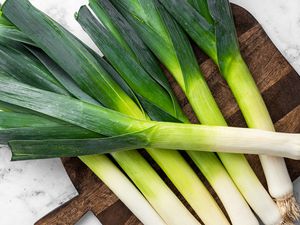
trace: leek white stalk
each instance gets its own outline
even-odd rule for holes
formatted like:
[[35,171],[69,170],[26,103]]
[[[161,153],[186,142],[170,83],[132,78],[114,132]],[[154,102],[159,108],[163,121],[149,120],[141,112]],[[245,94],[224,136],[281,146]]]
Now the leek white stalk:
[[168,148],[173,149],[182,149],[198,151],[215,151],[216,149],[221,152],[255,154],[259,154],[284,157],[299,160],[300,158],[300,134],[293,134],[276,132],[272,132],[255,129],[251,129],[228,127],[211,126],[201,125],[193,125],[157,122],[157,123],[152,129],[149,141],[149,145],[152,147]]
[[106,156],[102,155],[95,155],[93,156],[83,156],[79,157],[109,188],[113,192],[133,213],[143,224],[148,225],[154,225],[152,224],[161,225],[166,225],[166,224],[140,192],[137,189],[129,180]]
[[[247,66],[239,54],[232,63],[226,77],[226,79],[239,105],[249,127],[272,131],[276,131],[265,104]],[[288,222],[297,220],[300,216],[300,209],[293,195],[293,186],[286,167],[284,159],[279,157],[273,157],[265,155],[260,155],[260,159],[267,181],[269,191],[272,197],[276,199],[277,204],[280,208],[285,221]],[[286,151],[289,152],[294,150],[288,148],[294,148],[291,146],[286,146]],[[283,155],[277,155],[283,157]]]

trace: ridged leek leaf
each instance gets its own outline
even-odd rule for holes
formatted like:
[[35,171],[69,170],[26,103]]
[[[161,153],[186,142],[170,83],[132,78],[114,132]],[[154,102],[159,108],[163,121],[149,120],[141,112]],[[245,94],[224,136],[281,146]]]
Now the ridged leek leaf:
[[142,129],[142,130],[149,127],[143,127],[143,121],[139,121],[118,112],[99,106],[98,106],[74,99],[74,98],[42,90],[19,82],[12,78],[0,75],[0,100],[7,103],[18,106],[38,112],[63,121],[79,126],[106,136],[110,136],[119,135]]
[[177,103],[176,98],[172,90],[169,85],[168,81],[157,60],[153,54],[140,38],[136,32],[121,14],[116,9],[108,0],[99,1],[95,0],[90,0],[89,4],[95,14],[105,27],[117,40],[119,44],[123,46],[125,50],[127,50],[128,54],[132,55],[135,60],[145,69],[147,73],[167,91],[173,101],[175,113],[177,112],[178,116],[176,117],[181,117],[181,111]]
[[236,59],[234,58],[240,57],[240,53],[239,46],[234,23],[233,19],[230,5],[228,0],[209,0],[208,3],[211,14],[215,22],[214,24],[215,28],[216,48],[219,68],[223,76],[227,76],[227,71],[231,63]]
[[31,127],[45,127],[43,126],[51,127],[59,125],[62,125],[67,124],[59,121],[57,121],[35,115],[22,113],[16,112],[0,112],[0,129],[7,128]]
[[[98,102],[81,90],[77,85],[62,68],[51,59],[44,51],[37,47],[35,47],[36,45],[33,41],[29,42],[19,39],[14,39],[11,35],[6,35],[3,37],[3,41],[13,45],[18,44],[23,48],[27,48],[31,53],[37,57],[40,61],[52,74],[72,95],[79,99],[92,103],[97,104],[102,104]],[[90,48],[73,35],[76,40],[80,42],[95,58],[101,67],[102,66],[109,74],[120,86],[127,94],[129,96],[137,103],[135,104],[141,105],[138,99],[134,93],[131,89],[122,78],[114,69],[109,63]],[[158,111],[158,115],[161,115],[161,110],[153,105],[149,106],[154,108],[153,109]],[[23,37],[27,37],[29,39],[26,34],[19,30]],[[14,25],[9,22],[10,26],[15,28],[13,29],[18,29]],[[155,120],[155,113],[152,115]],[[174,121],[173,120],[170,116],[170,121]],[[139,99],[143,100],[140,95]],[[140,106],[141,110],[143,111],[142,107]],[[24,47],[21,44],[25,44]]]
[[[75,126],[69,125],[55,125],[57,126],[41,127],[30,127],[8,128],[3,128],[5,129],[0,128],[0,144],[6,145],[12,140],[40,140],[55,139],[57,140],[62,139],[95,138],[99,138],[99,134],[91,132],[85,129],[79,128]],[[43,158],[43,154],[47,154],[47,150],[45,148],[39,152],[35,158]],[[11,149],[14,156],[14,151],[18,151]],[[22,150],[24,146],[21,145],[20,148]],[[31,157],[27,159],[32,159]]]
[[1,10],[0,12],[0,35],[1,37],[5,37],[13,40],[20,41],[24,43],[33,44],[32,40],[27,37],[27,35],[26,35],[17,28],[6,19],[3,14]]
[[192,48],[186,35],[180,27],[162,7],[157,1],[139,1],[133,0],[127,1],[123,0],[119,1],[111,0],[116,7],[135,29],[142,39],[174,76],[181,87],[186,92],[192,91],[191,90],[195,79],[202,79],[199,71],[199,67],[195,58]]
[[210,56],[214,61],[217,61],[216,43],[215,38],[214,27],[214,23],[209,23],[204,16],[197,11],[197,9],[203,12],[203,11],[196,7],[202,2],[206,0],[159,0],[164,6],[168,11],[177,21],[191,37],[201,48],[204,52]]
[[[85,155],[112,153],[118,151],[122,151],[136,149],[146,147],[148,143],[146,138],[144,138],[137,133],[130,133],[128,134],[110,137],[95,138],[89,137],[86,134],[86,139],[82,139],[85,135],[79,136],[78,134],[77,138],[82,138],[77,140],[75,135],[73,139],[57,139],[51,140],[51,135],[49,139],[40,141],[36,139],[32,140],[25,136],[27,140],[20,140],[16,139],[13,141],[9,141],[9,145],[12,150],[12,160],[44,159],[48,158],[65,157],[73,157]],[[1,135],[1,129],[0,132]]]
[[[94,41],[110,62],[117,70],[128,84],[135,92],[138,97],[140,96],[145,100],[140,103],[147,102],[152,103],[154,107],[160,109],[161,112],[168,112],[172,117],[176,117],[186,121],[186,117],[182,113],[177,102],[175,100],[170,88],[165,82],[164,84],[164,88],[152,78],[151,74],[147,73],[141,65],[139,61],[137,61],[135,57],[128,53],[128,50],[124,49],[123,47],[111,33],[111,32],[103,27],[84,5],[77,14],[77,19],[81,25]],[[165,87],[168,87],[167,92]]]
[[[134,103],[104,69],[100,66],[95,58],[85,47],[80,41],[49,17],[40,11],[35,9],[28,1],[13,1],[6,1],[2,8],[4,15],[16,26],[29,37],[49,56],[65,71],[66,71],[83,91],[103,104],[112,108],[124,110],[124,106],[129,112],[133,107]],[[123,103],[126,98],[126,104]]]
[[206,19],[206,21],[210,23],[211,24],[215,23],[214,22],[214,20],[213,20],[209,11],[208,6],[207,0],[188,0],[188,1],[193,7],[194,8]]
[[67,93],[65,89],[61,86],[57,80],[53,78],[49,72],[44,66],[40,64],[30,56],[31,53],[27,51],[27,54],[25,54],[26,48],[22,52],[14,48],[7,46],[7,44],[0,41],[0,70],[9,74],[16,79],[20,81],[31,85],[36,87],[40,87],[47,90],[52,91],[63,94]]
[[[79,88],[76,84],[63,69],[52,60],[44,51],[37,47],[33,41],[28,42],[21,39],[14,39],[12,36],[3,34],[4,41],[10,41],[9,44],[16,44],[20,45],[23,43],[28,50],[40,60],[40,61],[52,74],[71,94],[77,98],[91,103],[101,104],[95,100],[88,95]],[[111,76],[122,88],[131,98],[135,100],[138,105],[139,103],[136,97],[133,92],[125,82],[115,70],[100,56],[77,38],[73,36],[78,41],[95,57],[98,62]],[[27,35],[21,31],[8,21],[5,19],[9,24],[13,28],[18,30],[25,39],[29,39]],[[11,42],[15,40],[15,43]]]
[[78,99],[94,104],[99,104],[99,102],[98,102],[81,90],[77,85],[64,70],[60,67],[49,57],[40,49],[35,47],[29,46],[25,47],[36,57],[40,60],[40,63],[44,65],[49,71],[53,77],[54,77],[59,81],[61,85],[63,85],[66,90],[71,94]]
[[7,144],[11,140],[33,140],[56,139],[65,139],[88,138],[97,138],[101,137],[101,135],[82,128],[65,123],[60,121],[52,120],[48,118],[35,115],[21,113],[9,112],[0,112],[0,144]]
[[[238,41],[230,7],[228,1],[200,0],[158,0],[164,5],[166,10],[174,17],[197,44],[205,53],[217,63],[223,76],[227,74],[225,70],[235,57],[240,55]],[[207,7],[203,8],[203,10],[198,7],[202,2],[206,2]],[[212,23],[204,16],[208,13],[211,15]]]
[[[4,17],[2,10],[0,10],[0,24],[2,24],[8,26],[13,26],[13,24]],[[1,8],[1,3],[0,6]]]

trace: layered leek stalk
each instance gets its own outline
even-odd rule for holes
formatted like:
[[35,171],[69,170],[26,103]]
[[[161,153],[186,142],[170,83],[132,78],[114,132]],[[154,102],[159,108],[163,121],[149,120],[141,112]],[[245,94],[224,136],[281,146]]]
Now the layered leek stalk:
[[[198,45],[218,66],[223,77],[227,82],[240,108],[249,127],[267,130],[271,131],[275,131],[274,126],[262,97],[249,70],[240,53],[239,47],[231,10],[228,0],[159,0],[165,7],[176,19],[190,36]],[[269,192],[276,201],[286,222],[297,220],[300,215],[300,209],[293,195],[293,187],[283,158],[261,155],[260,159],[268,185]]]

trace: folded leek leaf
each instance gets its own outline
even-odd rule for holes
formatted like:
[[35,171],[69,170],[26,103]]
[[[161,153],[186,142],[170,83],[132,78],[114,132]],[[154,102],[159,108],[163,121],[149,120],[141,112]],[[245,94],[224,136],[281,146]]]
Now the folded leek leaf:
[[29,44],[34,45],[34,44],[30,38],[29,38],[22,32],[6,19],[3,14],[1,10],[0,13],[0,35],[1,37],[5,37],[13,40],[18,41]]
[[38,58],[43,65],[50,71],[52,76],[56,78],[64,88],[70,92],[73,96],[81,100],[94,104],[99,104],[99,102],[98,102],[81,90],[65,71],[60,67],[50,58],[40,49],[35,47],[30,46],[26,46],[27,49]]
[[209,9],[213,18],[215,22],[215,28],[216,48],[218,60],[218,64],[222,75],[226,76],[227,74],[226,70],[230,67],[230,65],[235,59],[235,58],[240,56],[240,53],[238,41],[235,27],[229,2],[228,0],[224,1],[219,1],[212,0],[208,1]]
[[[26,141],[22,140],[14,139],[14,141],[9,141],[9,145],[12,150],[12,160],[44,159],[48,158],[65,157],[74,157],[84,155],[102,154],[135,149],[146,147],[148,144],[147,138],[141,138],[144,137],[137,134],[139,133],[130,133],[124,135],[91,139],[76,139],[76,135],[74,139],[61,139],[51,140],[51,136],[46,140],[38,141],[40,140],[30,140],[30,138],[26,137]],[[84,137],[83,134],[80,138]],[[1,136],[1,129],[0,134]]]
[[216,42],[215,43],[214,23],[209,23],[203,15],[210,14],[208,10],[206,14],[204,10],[200,10],[198,6],[202,1],[206,2],[206,0],[159,0],[164,7],[168,10],[168,12],[172,14],[177,21],[199,46],[201,46],[201,49],[207,54],[215,61],[217,61]]
[[32,54],[24,49],[23,48],[22,52],[14,48],[5,45],[5,43],[0,42],[0,70],[9,74],[16,79],[22,82],[29,84],[33,86],[42,88],[46,90],[52,91],[63,94],[67,93],[66,91],[59,83],[49,72],[42,64],[39,64],[36,60],[32,59]]
[[[0,100],[4,102],[38,112],[63,121],[79,126],[106,136],[120,135],[129,132],[136,131],[135,128],[140,129],[148,128],[147,126],[143,128],[143,122],[135,120],[125,115],[109,109],[80,101],[68,96],[61,95],[39,89],[33,87],[19,82],[12,78],[7,77],[0,74]],[[137,121],[131,124],[127,122],[130,121]]]
[[88,33],[113,66],[114,66],[128,84],[135,92],[138,95],[144,98],[146,101],[151,102],[157,107],[162,109],[161,112],[165,111],[169,113],[175,118],[180,112],[182,114],[177,117],[181,117],[186,120],[181,111],[179,107],[178,103],[174,104],[174,99],[170,98],[170,95],[153,79],[151,75],[149,75],[135,58],[136,57],[131,57],[127,50],[122,47],[111,33],[104,28],[93,16],[84,5],[77,14],[77,19],[82,26]]
[[[34,140],[61,139],[96,138],[102,137],[98,134],[76,126],[68,125],[55,125],[57,126],[34,127],[30,127],[8,128],[3,128],[5,129],[0,128],[0,144],[7,145],[9,141],[14,140]],[[44,147],[40,154],[46,154],[47,152]],[[25,146],[18,146],[22,149]],[[44,157],[39,157],[42,158]]]
[[51,127],[61,125],[65,125],[66,123],[59,121],[52,120],[45,117],[41,117],[36,115],[28,114],[17,112],[0,112],[0,129],[7,128],[31,127]]
[[56,139],[65,139],[88,138],[97,138],[101,137],[101,135],[79,127],[57,120],[47,117],[43,117],[36,115],[20,113],[10,112],[0,112],[0,144],[7,144],[11,140],[31,140]]
[[[212,18],[208,8],[208,5],[207,0],[188,0],[188,1],[193,7],[194,8],[206,19],[206,21],[210,23],[211,24],[215,23],[214,22],[213,18]],[[183,6],[181,5],[180,5],[181,7]]]
[[[61,26],[45,14],[37,10],[27,1],[6,1],[2,8],[4,15],[16,26],[29,37],[49,56],[65,71],[66,71],[81,89],[89,95],[107,106],[117,109],[127,107],[127,110],[131,111],[130,103],[134,104],[130,98],[125,93],[103,68],[99,65],[97,61],[94,57],[85,47],[81,42]],[[125,107],[122,103],[126,99],[127,105]],[[26,8],[26,13],[21,13],[25,10]]]
[[118,43],[123,46],[124,49],[127,50],[128,54],[132,55],[135,60],[140,64],[149,75],[167,91],[173,101],[175,113],[177,111],[178,116],[181,116],[180,109],[177,104],[176,98],[170,86],[168,81],[157,60],[153,54],[140,38],[136,32],[121,14],[116,9],[108,0],[96,1],[98,0],[90,0],[89,5],[92,9],[94,13],[97,17],[102,23],[105,27],[108,32],[117,39]]

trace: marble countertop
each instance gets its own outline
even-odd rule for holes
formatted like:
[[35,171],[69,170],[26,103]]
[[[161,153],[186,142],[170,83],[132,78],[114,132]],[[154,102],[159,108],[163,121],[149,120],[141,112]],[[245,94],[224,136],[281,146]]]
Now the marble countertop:
[[[44,215],[61,204],[78,194],[69,179],[59,159],[38,161],[18,162],[9,162],[10,154],[8,150],[0,149],[0,207],[1,213],[0,220],[0,224],[7,225],[20,224],[27,225],[31,225],[37,220]],[[232,0],[232,2],[245,8],[259,21],[273,42],[300,75],[300,0]],[[71,0],[46,0],[42,1],[38,0],[30,0],[33,4],[55,19],[83,41],[94,49],[97,49],[88,36],[83,32],[81,28],[73,18],[74,13],[82,4],[86,4],[88,0],[79,0],[75,1]],[[88,218],[93,218],[93,215],[87,215]],[[86,221],[79,224],[88,224]]]
[[243,7],[251,13],[262,26],[275,45],[296,71],[300,74],[300,1],[298,0],[254,0],[231,0],[231,2]]

